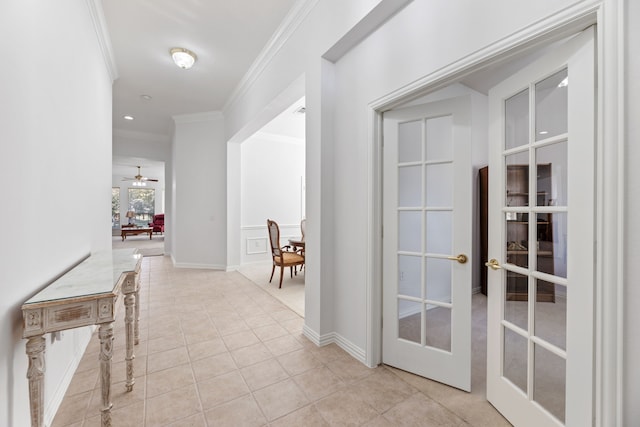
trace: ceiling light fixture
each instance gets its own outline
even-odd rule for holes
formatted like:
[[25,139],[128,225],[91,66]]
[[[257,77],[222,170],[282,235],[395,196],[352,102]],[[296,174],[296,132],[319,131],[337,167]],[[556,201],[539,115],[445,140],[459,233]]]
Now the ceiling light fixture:
[[175,64],[183,69],[187,69],[191,68],[194,64],[197,58],[196,54],[189,50],[184,48],[179,48],[178,47],[170,49],[170,53]]
[[129,115],[126,115],[122,117],[126,120],[132,121],[133,119],[134,121],[134,117]]
[[144,100],[145,101],[149,101],[153,98],[149,95],[143,94],[144,95],[140,95],[140,98]]

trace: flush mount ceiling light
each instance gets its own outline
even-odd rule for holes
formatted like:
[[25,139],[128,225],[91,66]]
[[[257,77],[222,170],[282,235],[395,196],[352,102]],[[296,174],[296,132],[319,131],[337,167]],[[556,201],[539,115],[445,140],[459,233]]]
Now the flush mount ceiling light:
[[170,49],[170,53],[175,64],[183,69],[188,69],[192,67],[195,62],[197,58],[196,54],[189,50],[184,48],[179,48],[178,47]]
[[134,117],[130,115],[125,115],[122,117],[126,120],[130,120],[128,121],[134,120]]

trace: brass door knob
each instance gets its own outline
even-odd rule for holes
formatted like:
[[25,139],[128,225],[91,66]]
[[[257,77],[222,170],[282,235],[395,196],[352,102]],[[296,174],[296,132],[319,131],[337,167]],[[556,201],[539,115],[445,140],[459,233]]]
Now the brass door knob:
[[466,263],[468,261],[468,257],[464,254],[460,254],[456,256],[448,256],[447,259],[456,261],[462,264]]
[[494,270],[497,270],[502,268],[499,263],[494,257],[493,259],[491,259],[487,262],[484,264],[488,267],[489,267]]

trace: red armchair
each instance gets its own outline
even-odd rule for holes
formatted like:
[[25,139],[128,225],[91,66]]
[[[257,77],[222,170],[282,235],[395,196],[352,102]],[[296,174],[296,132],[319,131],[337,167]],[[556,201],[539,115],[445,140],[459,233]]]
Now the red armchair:
[[163,233],[164,231],[164,214],[158,214],[153,216],[153,222],[149,223],[149,227],[153,228],[152,232],[158,232]]

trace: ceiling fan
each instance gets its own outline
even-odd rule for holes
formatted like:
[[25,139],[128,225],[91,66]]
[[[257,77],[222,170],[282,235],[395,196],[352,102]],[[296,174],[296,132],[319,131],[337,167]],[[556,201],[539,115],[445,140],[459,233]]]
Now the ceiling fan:
[[158,182],[158,179],[149,178],[141,175],[140,166],[137,166],[138,170],[138,173],[133,178],[125,177],[121,180],[126,181],[134,181],[133,185],[146,185],[145,181],[154,182]]

